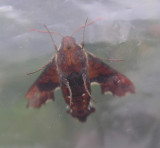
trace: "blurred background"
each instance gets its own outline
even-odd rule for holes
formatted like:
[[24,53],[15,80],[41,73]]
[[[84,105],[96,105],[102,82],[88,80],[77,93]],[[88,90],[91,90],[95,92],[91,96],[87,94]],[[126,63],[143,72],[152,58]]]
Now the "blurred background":
[[[160,99],[159,95],[160,89],[160,77],[159,79],[160,70],[159,66],[160,62],[160,0],[136,0],[132,1],[128,0],[92,0],[87,1],[83,0],[45,0],[15,0],[0,0],[0,148],[82,148],[160,148]],[[123,62],[109,62],[107,63],[131,79],[136,88],[136,94],[132,94],[124,97],[119,98],[115,96],[106,95],[102,95],[99,86],[92,86],[92,94],[97,102],[94,106],[96,107],[96,112],[90,115],[86,123],[81,123],[76,120],[66,113],[66,105],[60,90],[56,91],[55,96],[55,101],[48,103],[39,109],[26,109],[27,102],[25,95],[28,89],[37,78],[40,72],[30,76],[25,75],[39,68],[48,62],[52,55],[56,53],[51,40],[48,34],[28,31],[31,28],[46,30],[42,25],[46,24],[50,31],[57,31],[64,35],[70,35],[78,27],[84,24],[87,17],[91,21],[99,17],[103,17],[107,20],[101,20],[86,28],[85,37],[85,49],[102,58],[120,58],[126,60]],[[76,41],[80,43],[82,39],[82,29],[75,34]],[[60,45],[61,37],[54,35],[57,45]]]

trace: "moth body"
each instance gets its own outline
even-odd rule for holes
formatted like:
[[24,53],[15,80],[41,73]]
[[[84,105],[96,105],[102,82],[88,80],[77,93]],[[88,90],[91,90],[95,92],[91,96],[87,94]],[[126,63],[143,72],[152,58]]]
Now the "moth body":
[[[60,87],[62,91],[65,101],[68,105],[67,112],[77,119],[82,122],[86,121],[88,115],[96,110],[90,105],[92,100],[94,100],[91,95],[91,86],[90,88],[91,83],[97,83],[101,88],[102,95],[108,92],[111,94],[118,96],[124,96],[129,93],[135,93],[135,89],[133,83],[125,76],[116,70],[109,66],[100,59],[91,53],[83,50],[84,42],[80,45],[76,43],[75,39],[71,36],[64,36],[61,42],[59,50],[54,42],[54,46],[57,51],[57,55],[53,56],[49,63],[45,65],[45,67],[43,71],[37,80],[33,84],[26,94],[26,98],[28,99],[28,103],[27,107],[39,108],[49,100],[54,100],[54,91]],[[79,29],[83,28],[86,26],[93,23],[85,24],[85,26],[81,26]],[[51,32],[47,29],[49,34]],[[76,32],[74,31],[72,35]]]

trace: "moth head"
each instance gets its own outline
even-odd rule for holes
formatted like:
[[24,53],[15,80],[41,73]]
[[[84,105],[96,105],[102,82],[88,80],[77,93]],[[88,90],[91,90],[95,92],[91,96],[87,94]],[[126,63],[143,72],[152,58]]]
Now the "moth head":
[[62,38],[62,40],[61,44],[63,48],[63,50],[66,50],[64,51],[69,50],[75,49],[74,48],[76,44],[75,39],[73,37],[69,36],[66,36]]
[[[58,32],[53,32],[49,31],[48,27],[45,25],[44,26],[46,29],[48,34],[49,33],[53,43],[54,47],[58,53],[59,49],[58,50],[57,46],[52,35],[53,34],[51,33],[56,34],[62,37],[62,41],[61,43],[64,50],[67,50],[74,49],[76,45],[75,38],[74,40],[73,35],[81,29],[83,29],[83,33],[82,38],[81,48],[83,49],[84,45],[84,35],[86,26],[88,26],[94,23],[99,20],[103,19],[105,18],[98,18],[91,22],[87,24],[88,18],[87,18],[85,22],[85,25],[83,25],[79,27],[72,32],[71,36],[65,36],[65,37],[61,34]],[[34,29],[30,29],[32,30],[40,32],[45,32],[43,31]]]

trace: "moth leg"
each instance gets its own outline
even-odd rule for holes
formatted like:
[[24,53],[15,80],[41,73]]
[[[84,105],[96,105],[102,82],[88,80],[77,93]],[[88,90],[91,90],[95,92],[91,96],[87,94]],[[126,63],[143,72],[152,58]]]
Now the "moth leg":
[[29,75],[30,75],[40,71],[46,67],[53,61],[54,57],[55,56],[52,56],[48,63],[43,66],[37,70],[29,73],[26,74]]
[[72,93],[69,83],[67,79],[65,79],[65,84],[67,87],[69,91],[70,97],[70,107],[72,103]]
[[86,75],[84,74],[82,74],[84,85],[85,89],[87,93],[93,101],[95,103],[96,103],[95,99],[92,97],[87,87],[86,82]]

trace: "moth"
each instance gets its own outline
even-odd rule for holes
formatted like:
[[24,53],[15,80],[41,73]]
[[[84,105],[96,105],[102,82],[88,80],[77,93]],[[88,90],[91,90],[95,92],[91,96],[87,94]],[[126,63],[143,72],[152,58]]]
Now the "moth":
[[[48,64],[33,73],[34,73],[42,69],[44,69],[42,73],[39,77],[33,84],[26,94],[26,98],[28,99],[28,107],[40,108],[44,104],[49,100],[54,100],[54,92],[56,88],[60,87],[62,91],[64,99],[68,106],[67,113],[76,118],[82,122],[86,121],[88,115],[89,115],[95,111],[95,108],[90,105],[91,100],[95,101],[91,95],[91,85],[94,81],[99,84],[101,88],[102,94],[110,92],[114,95],[119,96],[123,96],[128,93],[135,93],[135,88],[132,82],[125,76],[116,70],[112,68],[100,59],[93,54],[89,52],[84,49],[84,35],[85,27],[93,23],[98,20],[96,20],[87,24],[87,19],[85,24],[74,31],[71,36],[66,36],[62,38],[61,44],[58,49],[51,34],[57,32],[50,32],[46,26],[47,31],[51,36],[54,46],[57,51],[56,55],[52,57]],[[73,36],[74,33],[81,29],[83,27],[83,39],[81,44],[77,43]]]

